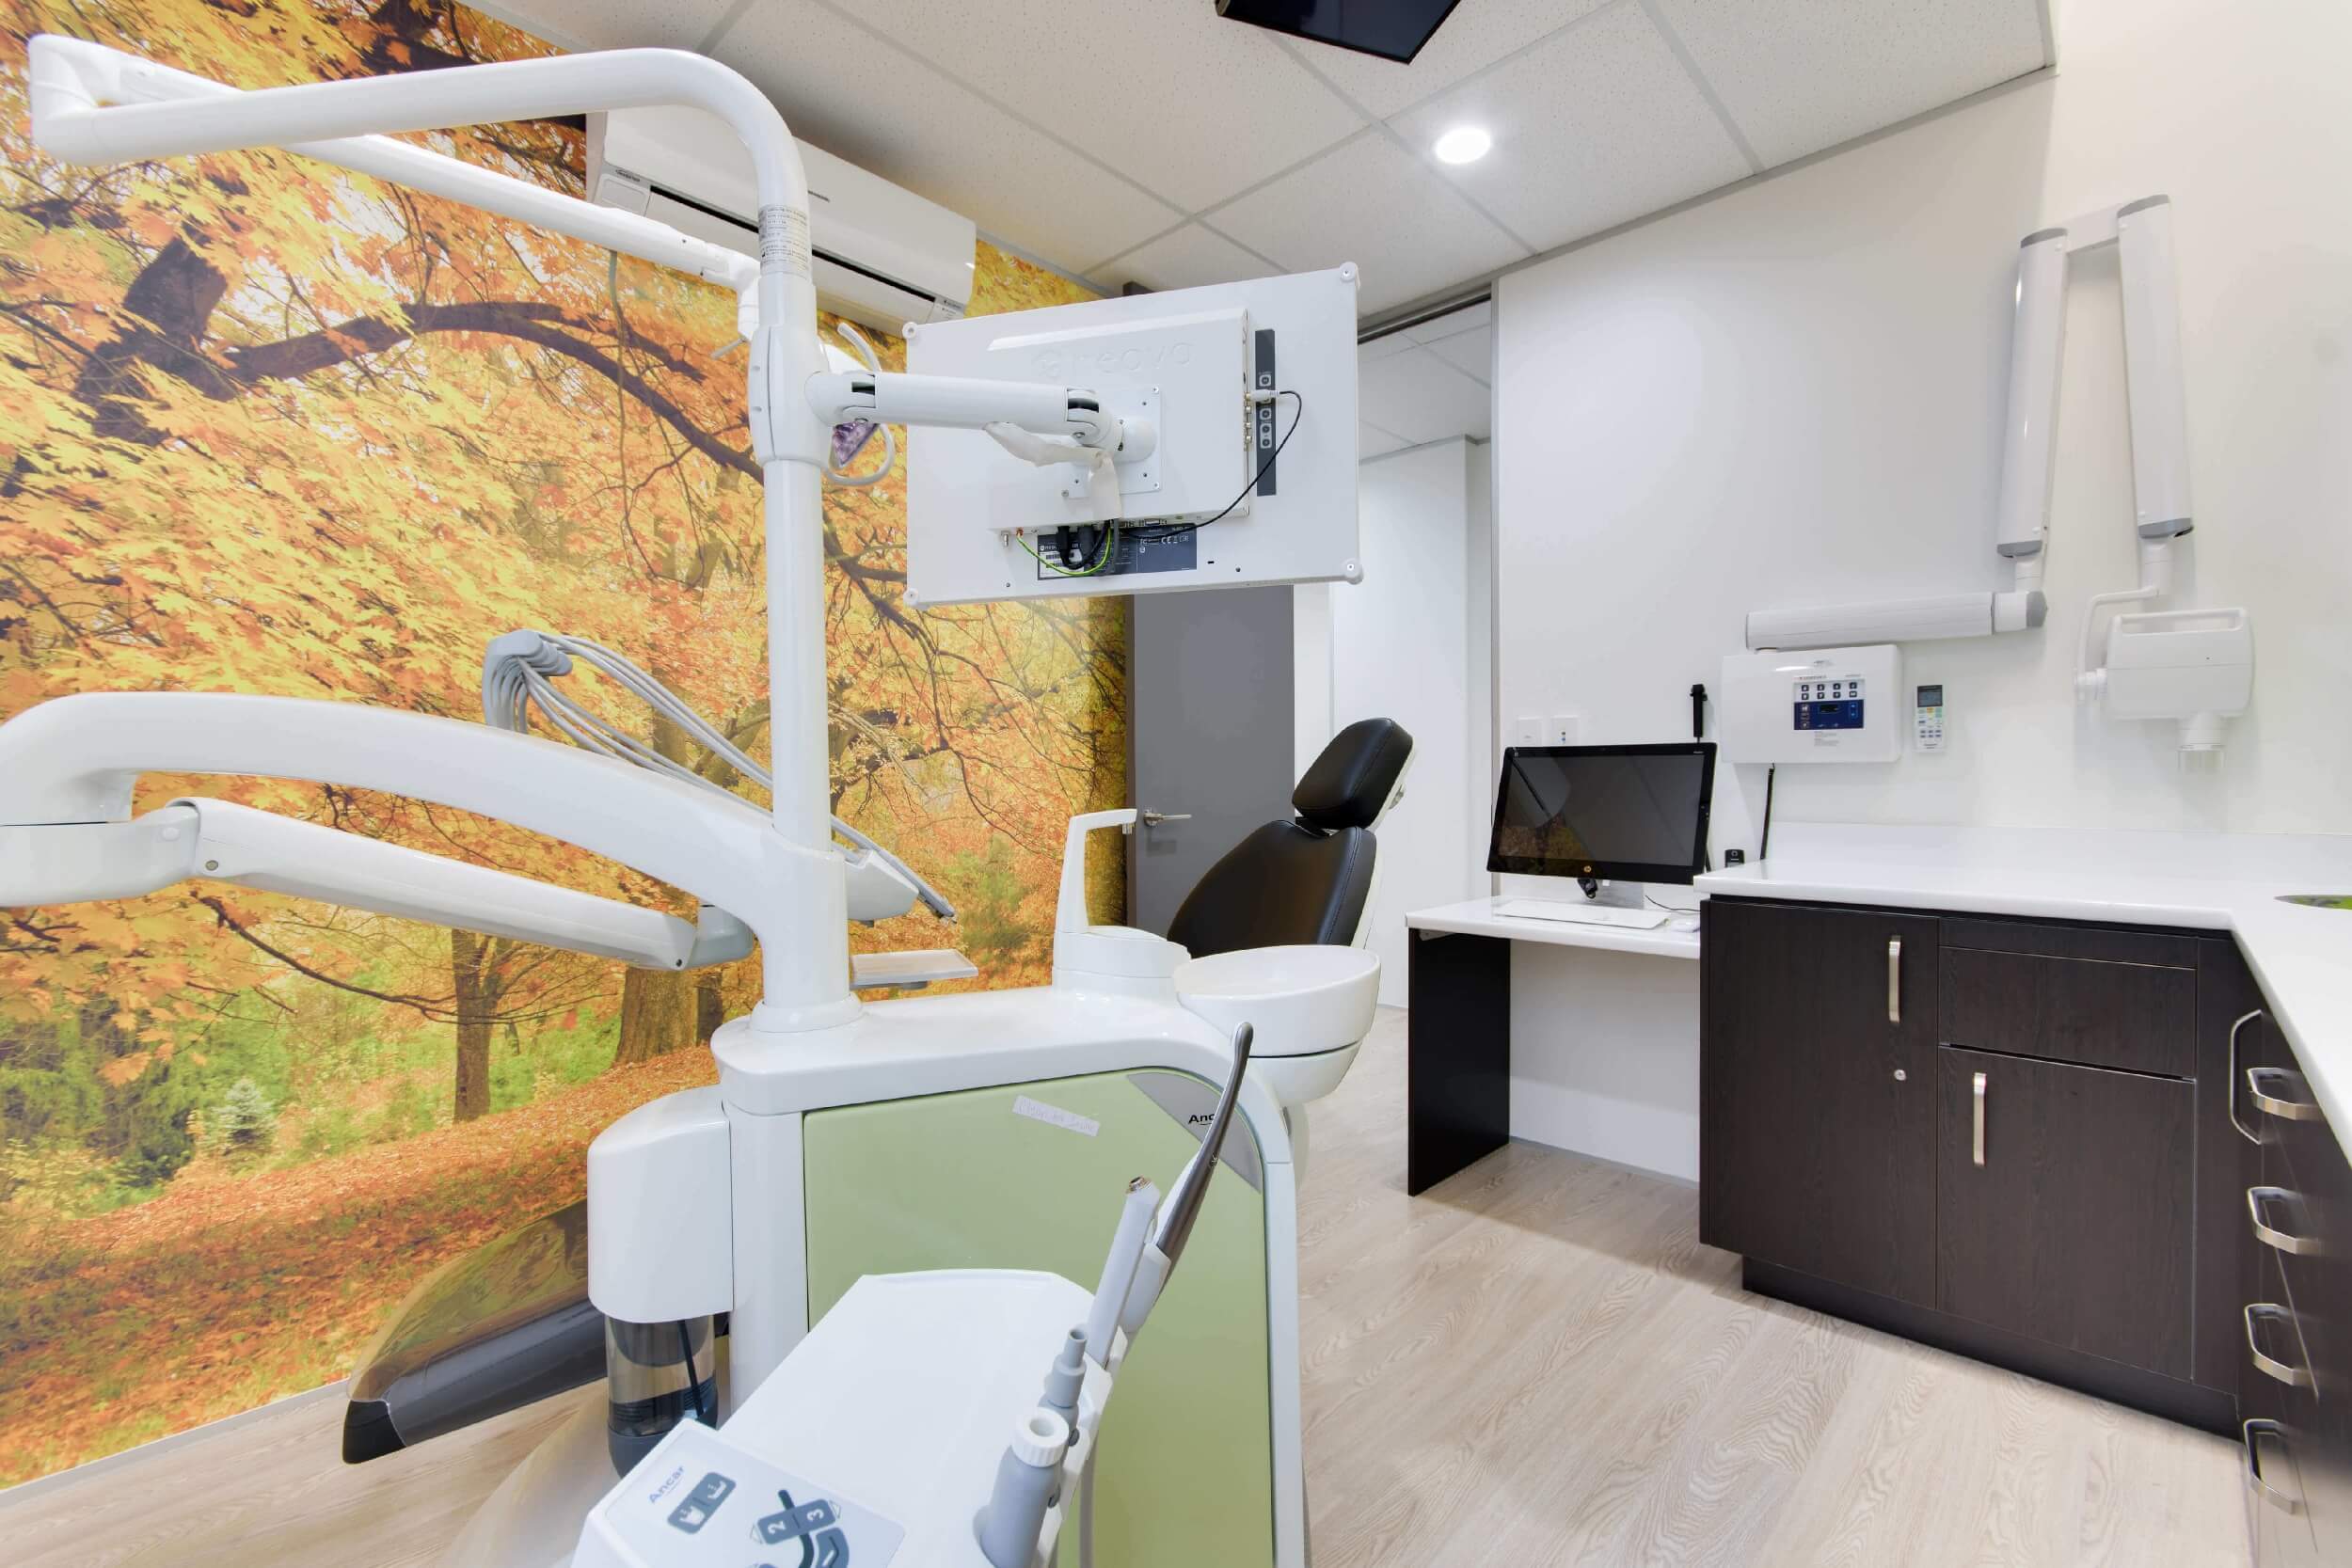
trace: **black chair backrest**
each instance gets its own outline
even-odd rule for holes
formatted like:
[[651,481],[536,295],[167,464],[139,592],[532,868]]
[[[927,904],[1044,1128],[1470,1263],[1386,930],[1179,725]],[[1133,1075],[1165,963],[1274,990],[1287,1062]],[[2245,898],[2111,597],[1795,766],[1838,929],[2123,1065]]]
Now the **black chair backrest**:
[[1376,847],[1371,828],[1387,803],[1412,752],[1411,736],[1392,721],[1374,718],[1346,726],[1322,752],[1293,792],[1295,820],[1270,822],[1250,833],[1206,872],[1171,920],[1168,937],[1197,958],[1241,949],[1275,945],[1351,943],[1371,890]]

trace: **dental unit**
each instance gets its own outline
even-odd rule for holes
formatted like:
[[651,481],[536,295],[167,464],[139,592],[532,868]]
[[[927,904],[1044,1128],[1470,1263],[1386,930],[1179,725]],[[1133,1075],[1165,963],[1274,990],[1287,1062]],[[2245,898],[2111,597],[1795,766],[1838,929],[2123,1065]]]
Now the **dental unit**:
[[[953,373],[895,373],[819,342],[802,166],[782,116],[734,71],[693,54],[637,49],[242,91],[83,40],[42,35],[30,41],[34,135],[56,157],[94,165],[273,146],[477,206],[735,290],[753,452],[763,473],[772,756],[762,770],[619,653],[551,632],[501,635],[485,658],[485,724],[322,700],[152,691],[62,696],[0,724],[0,908],[121,897],[209,878],[679,971],[758,956],[760,1000],[716,1033],[719,1084],[654,1100],[609,1127],[588,1153],[588,1295],[607,1322],[612,1405],[571,1422],[509,1478],[454,1547],[453,1562],[626,1564],[737,1560],[736,1514],[804,1562],[968,1565],[1044,1562],[1073,1493],[1102,1500],[1079,1529],[1121,1565],[1307,1563],[1297,1338],[1295,1108],[1336,1085],[1371,1023],[1379,963],[1356,945],[1242,947],[1210,956],[1084,918],[1085,816],[1072,823],[1052,987],[863,1004],[856,990],[971,973],[951,952],[852,965],[848,925],[951,908],[902,861],[834,818],[829,805],[822,487],[878,427],[916,426],[927,458],[911,472],[911,577],[930,602],[1355,578],[1355,268],[926,326],[910,354]],[[677,104],[718,118],[751,154],[760,201],[758,261],[390,138],[455,125]],[[217,800],[186,796],[135,816],[135,788],[147,774],[264,776],[384,791],[495,818],[610,858],[694,896],[694,922]],[[586,662],[772,789],[770,812],[680,773],[555,684]],[[1393,799],[1410,739],[1363,735],[1344,788],[1298,797],[1302,836],[1362,833]],[[1113,573],[1053,571],[1037,546],[1076,535]],[[1225,564],[1136,565],[1138,554],[1174,554],[1211,525]],[[1095,1269],[1120,1186],[1132,1193],[1093,1296],[1070,1281]],[[661,1506],[631,1524],[621,1512],[650,1492]],[[521,733],[535,716],[573,744]]]

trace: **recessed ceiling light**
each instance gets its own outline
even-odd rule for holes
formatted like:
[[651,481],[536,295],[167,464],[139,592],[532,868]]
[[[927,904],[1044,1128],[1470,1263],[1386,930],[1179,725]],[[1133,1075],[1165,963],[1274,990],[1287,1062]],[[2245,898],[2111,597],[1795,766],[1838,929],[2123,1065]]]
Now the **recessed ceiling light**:
[[1439,136],[1434,144],[1433,151],[1440,161],[1450,165],[1469,164],[1484,157],[1491,150],[1492,138],[1485,129],[1473,126],[1460,126],[1448,131]]

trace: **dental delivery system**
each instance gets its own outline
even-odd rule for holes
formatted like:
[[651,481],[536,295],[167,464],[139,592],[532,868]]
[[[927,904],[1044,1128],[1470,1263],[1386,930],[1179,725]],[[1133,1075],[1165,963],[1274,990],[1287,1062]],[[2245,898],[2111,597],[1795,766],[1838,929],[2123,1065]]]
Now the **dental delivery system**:
[[[758,956],[761,1000],[713,1037],[720,1083],[648,1102],[601,1133],[588,1153],[587,1291],[608,1326],[611,1411],[586,1410],[507,1478],[453,1551],[462,1563],[602,1563],[736,1561],[753,1542],[676,1522],[733,1517],[730,1493],[784,1473],[804,1484],[756,1516],[756,1541],[800,1542],[803,1561],[913,1565],[1042,1561],[1074,1452],[1107,1561],[1305,1567],[1308,1550],[1299,1433],[1294,1108],[1337,1085],[1372,1020],[1378,962],[1357,947],[1248,947],[1201,958],[1148,933],[1089,925],[1065,895],[1052,987],[861,1005],[856,989],[971,973],[952,953],[871,976],[852,973],[847,926],[946,901],[829,814],[821,484],[876,426],[907,422],[936,443],[910,474],[910,576],[927,602],[1355,578],[1355,268],[925,326],[910,358],[959,373],[893,374],[820,344],[801,161],[779,112],[734,71],[691,53],[631,49],[244,92],[83,40],[45,35],[29,43],[33,134],[53,156],[89,165],[273,146],[481,208],[734,288],[748,359],[750,446],[764,476],[772,810],[669,771],[553,685],[576,662],[589,662],[694,734],[692,714],[612,649],[535,631],[499,638],[485,665],[485,724],[332,702],[229,694],[93,692],[44,702],[0,726],[0,908],[131,896],[205,877],[675,970]],[[714,115],[750,152],[760,201],[757,263],[662,227],[391,139],[389,135],[661,104]],[[135,817],[134,786],[147,773],[265,776],[386,791],[502,820],[629,865],[698,899],[693,922],[216,800],[183,797]],[[1121,1223],[1118,1310],[1090,1310],[1073,1284],[1101,1259],[1105,1195],[1141,1176],[1171,1192],[1145,1245]],[[619,1542],[590,1517],[600,1502],[657,1488],[667,1501],[651,1537]],[[825,1472],[832,1421],[900,1467]],[[662,1461],[696,1440],[725,1443],[727,1465]],[[1085,817],[1072,826],[1063,886],[1083,889]],[[999,1366],[1018,1366],[1020,1436],[1010,1443]],[[1116,1371],[1121,1413],[1097,1455],[1094,1426]],[[942,1408],[852,1397],[923,1386]],[[1360,832],[1381,803],[1347,801],[1338,832]],[[1057,1402],[1037,1417],[1037,1375],[1051,1362]],[[570,745],[518,733],[534,708]],[[1149,1309],[1154,1333],[1132,1362],[1122,1350]]]

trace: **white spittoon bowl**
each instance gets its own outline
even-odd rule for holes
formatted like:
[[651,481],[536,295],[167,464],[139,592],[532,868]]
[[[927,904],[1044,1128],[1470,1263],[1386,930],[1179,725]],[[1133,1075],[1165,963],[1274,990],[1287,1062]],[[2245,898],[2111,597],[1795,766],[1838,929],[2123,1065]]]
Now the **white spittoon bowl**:
[[1364,949],[1328,945],[1289,945],[1240,950],[1189,960],[1176,967],[1171,981],[1184,1007],[1227,1032],[1245,1021],[1253,1027],[1252,1057],[1295,1056],[1337,1051],[1359,1043],[1373,1027],[1381,968],[1377,956]]

